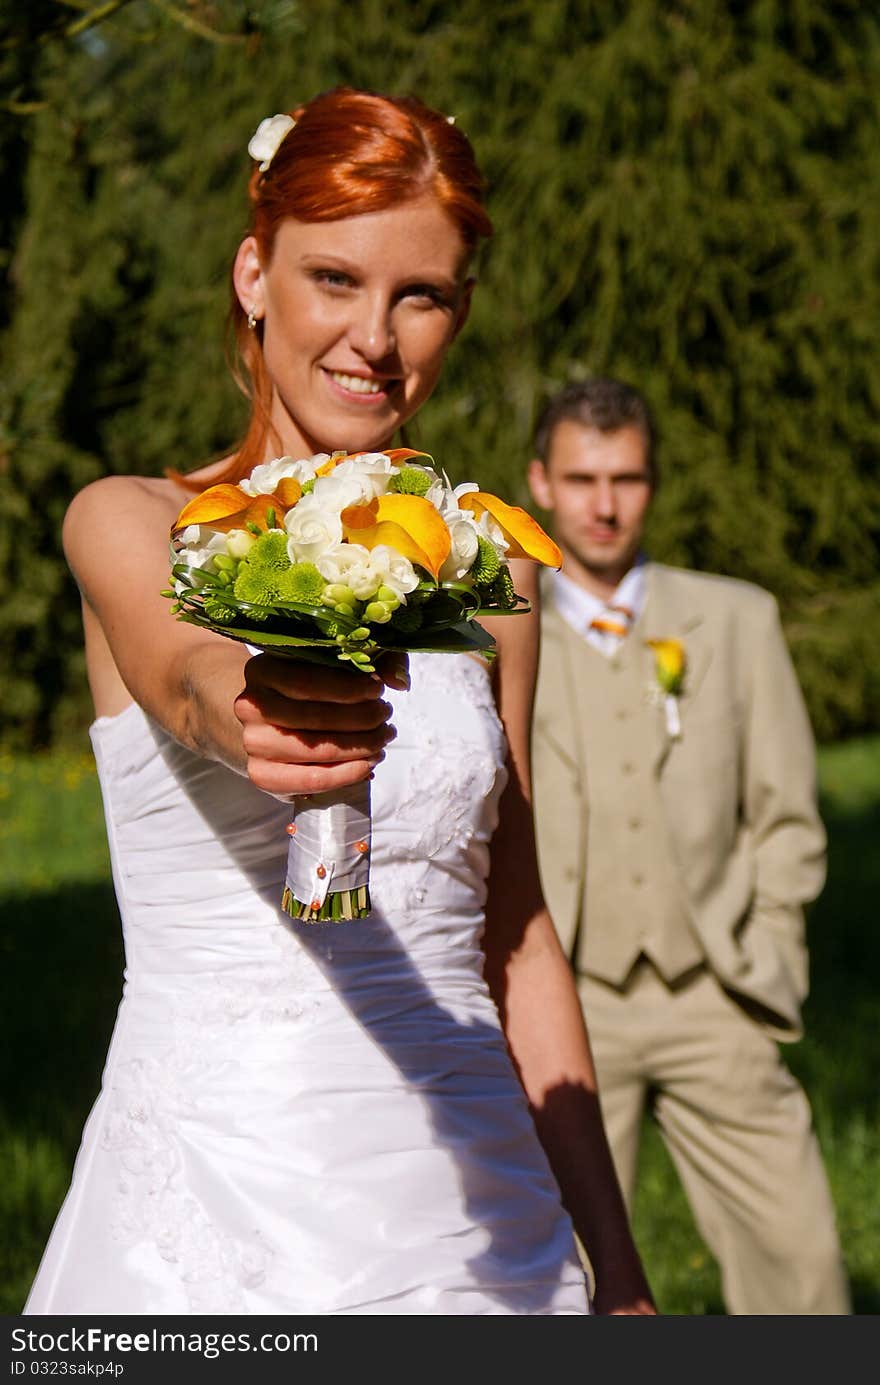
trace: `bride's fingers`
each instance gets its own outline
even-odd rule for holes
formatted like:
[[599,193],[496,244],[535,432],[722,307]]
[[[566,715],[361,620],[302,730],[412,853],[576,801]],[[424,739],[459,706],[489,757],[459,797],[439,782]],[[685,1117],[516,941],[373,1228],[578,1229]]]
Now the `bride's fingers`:
[[272,655],[257,655],[244,664],[246,690],[256,695],[270,689],[289,699],[308,702],[352,704],[374,701],[381,697],[384,685],[380,677],[363,674],[341,663],[337,668],[283,659]]
[[244,728],[242,739],[245,751],[249,758],[289,764],[307,764],[330,765],[357,760],[376,760],[397,733],[392,726],[384,725],[373,732],[329,733],[323,729],[315,731],[283,730],[276,727],[258,723]]
[[360,701],[352,704],[298,700],[291,699],[272,689],[263,689],[256,691],[247,690],[236,699],[235,714],[243,725],[265,722],[291,730],[317,730],[334,737],[339,733],[350,732],[366,733],[381,727],[391,714],[391,705],[383,700]]
[[322,794],[349,787],[368,778],[372,772],[376,762],[372,759],[360,759],[337,765],[287,765],[276,762],[260,760],[248,763],[248,775],[256,787],[279,798],[292,799],[302,796]]

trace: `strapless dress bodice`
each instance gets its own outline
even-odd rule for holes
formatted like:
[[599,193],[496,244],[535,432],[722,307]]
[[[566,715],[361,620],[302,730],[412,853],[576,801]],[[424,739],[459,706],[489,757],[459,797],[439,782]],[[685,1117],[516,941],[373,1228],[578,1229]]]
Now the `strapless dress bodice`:
[[302,924],[280,910],[290,809],[229,769],[187,751],[135,705],[92,726],[126,951],[123,997],[98,1100],[87,1123],[72,1182],[27,1305],[27,1313],[580,1313],[589,1311],[572,1231],[513,1069],[483,973],[482,935],[490,843],[506,778],[504,741],[486,668],[469,656],[413,655],[411,691],[392,695],[397,734],[372,783],[371,916],[355,923]]

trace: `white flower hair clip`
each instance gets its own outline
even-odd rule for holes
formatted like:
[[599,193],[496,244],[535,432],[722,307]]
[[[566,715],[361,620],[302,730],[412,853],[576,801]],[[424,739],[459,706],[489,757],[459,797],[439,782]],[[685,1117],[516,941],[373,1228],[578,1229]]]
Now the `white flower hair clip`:
[[288,114],[276,114],[261,121],[248,145],[248,152],[253,159],[259,161],[259,172],[265,172],[269,167],[282,142],[297,122]]

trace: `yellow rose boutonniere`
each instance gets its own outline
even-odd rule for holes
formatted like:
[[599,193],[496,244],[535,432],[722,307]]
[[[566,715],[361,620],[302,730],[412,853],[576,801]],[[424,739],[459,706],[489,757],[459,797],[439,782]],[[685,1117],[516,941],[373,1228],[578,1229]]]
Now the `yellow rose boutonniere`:
[[681,725],[678,702],[683,689],[686,669],[686,656],[683,643],[676,639],[650,639],[645,642],[654,651],[657,685],[662,695],[668,733],[673,740],[681,738]]

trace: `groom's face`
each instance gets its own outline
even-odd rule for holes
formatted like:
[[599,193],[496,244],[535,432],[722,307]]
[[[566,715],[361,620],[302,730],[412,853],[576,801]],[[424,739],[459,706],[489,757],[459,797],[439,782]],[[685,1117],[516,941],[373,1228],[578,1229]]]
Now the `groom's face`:
[[566,571],[576,578],[579,573],[618,583],[632,565],[641,545],[644,524],[653,489],[645,439],[640,427],[629,424],[608,433],[569,419],[561,421],[552,433],[545,462],[534,460],[529,467],[529,484],[536,504],[552,512],[554,536],[564,555]]

